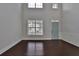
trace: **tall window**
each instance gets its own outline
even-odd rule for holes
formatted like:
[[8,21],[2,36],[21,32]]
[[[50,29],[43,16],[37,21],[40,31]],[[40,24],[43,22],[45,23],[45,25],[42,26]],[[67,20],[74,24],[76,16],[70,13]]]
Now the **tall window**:
[[28,20],[28,35],[43,35],[43,21],[41,20]]

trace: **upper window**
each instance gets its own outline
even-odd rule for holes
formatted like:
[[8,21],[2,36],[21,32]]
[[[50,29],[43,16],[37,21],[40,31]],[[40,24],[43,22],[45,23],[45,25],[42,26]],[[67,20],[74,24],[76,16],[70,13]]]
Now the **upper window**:
[[54,3],[53,5],[52,3],[52,7],[53,9],[57,9],[58,8],[58,4],[57,3]]
[[43,3],[28,3],[28,8],[43,8]]
[[43,8],[43,3],[36,3],[36,8]]
[[28,8],[35,8],[35,3],[28,3]]

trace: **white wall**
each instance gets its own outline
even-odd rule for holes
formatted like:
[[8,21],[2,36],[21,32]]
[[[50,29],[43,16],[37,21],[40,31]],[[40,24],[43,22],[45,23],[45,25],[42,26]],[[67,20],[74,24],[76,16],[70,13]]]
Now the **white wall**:
[[61,24],[62,28],[62,36],[64,40],[69,42],[79,47],[79,4],[75,3],[77,4],[73,3],[71,4],[63,4],[63,13],[62,26]]
[[12,44],[21,39],[21,24],[20,19],[21,21],[20,17],[21,9],[21,4],[10,4],[6,3],[8,4],[0,4],[0,50],[1,50]]
[[[42,39],[46,39],[44,40],[49,39],[51,39],[53,37],[52,32],[52,25],[51,20],[60,20],[61,22],[61,7],[62,7],[60,2],[58,9],[53,9],[52,7],[52,3],[45,3],[47,4],[44,3],[43,5],[44,7],[40,9],[41,8],[35,8],[31,9],[33,8],[28,8],[28,4],[23,4],[23,10],[22,8],[23,12],[23,13],[22,17],[23,15],[22,25],[23,29],[22,27],[23,31],[23,37],[26,39],[36,39],[34,38]],[[44,28],[43,26],[44,31],[44,35],[40,36],[31,36],[27,35],[27,20],[29,19],[34,19],[43,20],[43,24]]]

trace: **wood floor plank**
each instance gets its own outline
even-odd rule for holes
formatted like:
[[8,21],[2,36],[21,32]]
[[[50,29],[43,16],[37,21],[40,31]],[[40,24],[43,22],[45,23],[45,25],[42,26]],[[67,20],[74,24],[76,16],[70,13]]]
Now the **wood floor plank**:
[[[40,56],[79,56],[79,47],[77,47],[67,42],[64,41],[63,40],[23,40],[16,45],[12,47],[13,47],[2,54],[1,54],[1,56],[27,56],[28,53],[28,44],[29,42],[32,42],[36,44],[37,43],[37,47],[33,48],[36,49],[37,52],[36,53],[35,56],[39,56],[40,55]],[[41,45],[39,46],[39,43],[42,43],[43,46],[43,48],[41,48],[42,47]],[[30,55],[29,56],[31,56],[31,54],[34,51],[30,52]],[[42,54],[41,52],[43,52]],[[37,48],[38,47],[38,48]],[[31,49],[32,50],[32,49]],[[40,52],[40,53],[39,52]]]

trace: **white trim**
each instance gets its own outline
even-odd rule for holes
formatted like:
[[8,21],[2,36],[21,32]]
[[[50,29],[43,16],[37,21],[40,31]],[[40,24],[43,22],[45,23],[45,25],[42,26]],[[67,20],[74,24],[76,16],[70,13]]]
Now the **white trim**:
[[59,20],[51,20],[51,22],[59,22]]
[[63,40],[72,44],[78,47],[79,47],[79,33],[75,33],[65,32],[60,33],[62,34],[62,40]]
[[[58,39],[50,38],[24,38],[21,40],[53,40],[51,39],[55,40],[59,40]],[[59,37],[59,39],[60,39],[60,38]]]
[[15,42],[11,44],[10,44],[1,50],[0,51],[0,55],[9,49],[14,46],[22,40],[19,40]]
[[62,35],[60,31],[59,34],[59,39],[62,39]]
[[23,38],[23,40],[51,40],[51,38]]

